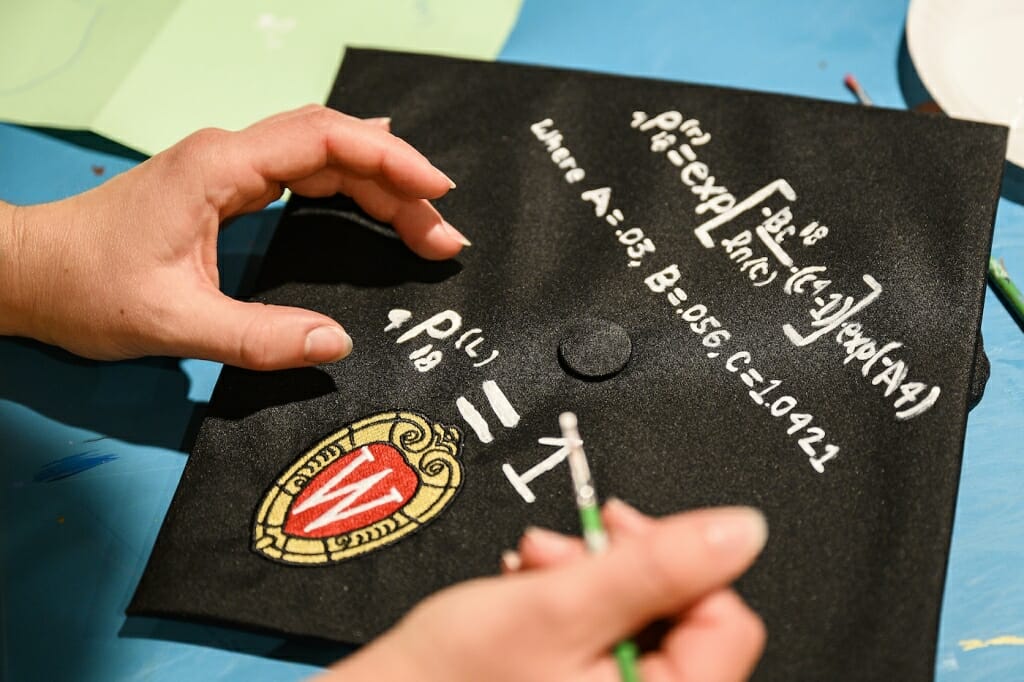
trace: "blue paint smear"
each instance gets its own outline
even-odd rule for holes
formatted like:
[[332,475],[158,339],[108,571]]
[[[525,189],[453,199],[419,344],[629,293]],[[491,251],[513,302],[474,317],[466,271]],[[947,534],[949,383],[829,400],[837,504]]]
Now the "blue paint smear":
[[59,459],[44,465],[34,476],[33,481],[38,483],[58,481],[75,475],[87,470],[118,459],[118,455],[110,453],[102,453],[95,451],[88,451]]

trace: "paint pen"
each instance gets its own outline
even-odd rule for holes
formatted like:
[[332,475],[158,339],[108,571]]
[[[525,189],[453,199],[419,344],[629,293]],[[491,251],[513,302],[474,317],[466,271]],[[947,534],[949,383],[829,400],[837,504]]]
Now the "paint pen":
[[1007,308],[1020,326],[1024,329],[1024,296],[1011,280],[1002,260],[990,257],[989,261],[988,272],[990,283],[1002,300]]
[[[584,541],[589,552],[596,553],[605,551],[608,546],[608,537],[602,523],[596,492],[578,430],[578,420],[573,412],[564,412],[558,417],[561,433],[569,449],[568,460]],[[630,640],[624,640],[615,645],[613,652],[619,668],[620,678],[623,682],[641,682],[637,664],[639,652],[637,645]]]
[[844,83],[853,93],[861,104],[867,106],[872,106],[873,102],[853,74],[848,73],[844,78]]

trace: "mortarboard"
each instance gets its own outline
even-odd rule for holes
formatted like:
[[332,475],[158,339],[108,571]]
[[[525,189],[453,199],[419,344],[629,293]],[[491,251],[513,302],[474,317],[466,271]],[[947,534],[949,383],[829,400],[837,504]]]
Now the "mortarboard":
[[985,283],[984,275],[1006,144],[1006,129],[982,124],[761,93],[525,66],[350,49],[328,103],[355,116],[393,115],[393,128],[460,183],[437,207],[475,243],[452,262],[423,261],[345,198],[291,200],[262,266],[255,300],[312,308],[341,321],[356,342],[349,359],[322,367],[263,373],[225,367],[129,613],[205,619],[342,642],[363,643],[391,625],[423,597],[457,581],[496,572],[499,556],[531,524],[575,533],[577,520],[556,415],[575,410],[599,488],[656,515],[713,504],[750,504],[766,511],[772,534],[763,556],[738,586],[772,633],[756,679],[930,679]]

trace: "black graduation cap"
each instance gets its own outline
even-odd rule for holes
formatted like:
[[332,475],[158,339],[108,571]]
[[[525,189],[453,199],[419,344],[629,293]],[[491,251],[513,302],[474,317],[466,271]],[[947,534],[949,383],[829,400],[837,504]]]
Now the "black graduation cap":
[[762,558],[738,586],[772,633],[757,679],[931,679],[939,611],[1006,131],[994,126],[768,94],[525,66],[349,49],[329,105],[358,116],[394,115],[393,129],[460,182],[438,208],[475,243],[452,262],[424,262],[346,199],[292,199],[264,262],[256,300],[312,308],[343,322],[356,342],[350,358],[324,367],[265,373],[225,368],[130,612],[213,620],[345,642],[364,642],[386,629],[422,598],[456,581],[496,572],[500,555],[531,524],[579,532],[557,414],[577,411],[598,488],[655,515],[718,503],[756,505],[768,515],[772,535]]

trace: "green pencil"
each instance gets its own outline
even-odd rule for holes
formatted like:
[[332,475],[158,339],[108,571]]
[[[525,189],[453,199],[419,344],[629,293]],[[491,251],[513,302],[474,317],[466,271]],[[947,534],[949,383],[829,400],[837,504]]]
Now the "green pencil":
[[1000,294],[1003,301],[1019,325],[1024,326],[1024,297],[1011,280],[1002,260],[990,257],[988,270],[989,280],[994,289]]
[[[588,550],[593,553],[606,551],[608,544],[608,537],[602,523],[596,492],[578,430],[578,420],[573,412],[563,412],[558,419],[563,437],[569,450],[568,459],[584,540]],[[615,645],[613,652],[618,664],[621,681],[626,682],[642,682],[637,666],[638,648],[632,640],[624,640]]]

